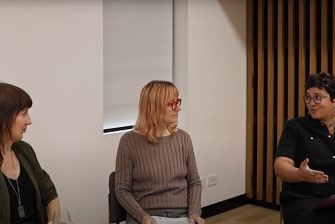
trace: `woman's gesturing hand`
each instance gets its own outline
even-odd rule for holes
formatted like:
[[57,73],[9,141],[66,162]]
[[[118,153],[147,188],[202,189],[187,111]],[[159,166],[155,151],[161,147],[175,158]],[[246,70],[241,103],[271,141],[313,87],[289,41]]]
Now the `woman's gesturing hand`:
[[309,159],[307,157],[300,165],[299,169],[299,173],[302,179],[306,182],[320,184],[326,183],[329,181],[328,176],[324,172],[317,170],[310,169],[310,168],[308,164],[309,163]]

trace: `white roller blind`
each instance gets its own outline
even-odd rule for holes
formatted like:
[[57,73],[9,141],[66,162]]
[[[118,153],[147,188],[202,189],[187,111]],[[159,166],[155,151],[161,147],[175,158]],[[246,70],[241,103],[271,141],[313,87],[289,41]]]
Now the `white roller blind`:
[[104,47],[104,129],[109,129],[133,125],[136,120],[139,95],[142,88],[148,81],[156,79],[172,81],[173,62],[172,58],[173,52],[173,0],[104,0],[104,26]]

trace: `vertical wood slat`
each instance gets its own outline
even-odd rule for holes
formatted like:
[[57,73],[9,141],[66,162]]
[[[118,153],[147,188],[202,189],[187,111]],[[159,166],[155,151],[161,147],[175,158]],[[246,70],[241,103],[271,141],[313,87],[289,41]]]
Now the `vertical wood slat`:
[[316,3],[315,1],[317,0],[310,0],[310,21],[309,19],[310,25],[310,58],[309,56],[310,69],[309,73],[311,74],[315,74],[317,70],[317,62],[316,43]]
[[328,14],[327,5],[327,0],[322,0],[321,3],[321,71],[323,72],[327,72],[328,70],[328,40],[327,36],[328,34],[328,23],[327,18]]
[[331,15],[332,21],[332,44],[333,42],[332,47],[332,74],[335,75],[335,43],[334,45],[335,41],[335,15],[334,17],[335,13],[335,4],[333,1],[332,13],[332,17]]
[[305,76],[306,72],[306,63],[305,56],[306,58],[305,39],[305,0],[299,0],[299,45],[299,60],[298,65],[299,63],[298,72],[298,78],[299,82],[298,93],[298,115],[300,116],[304,116],[305,114],[305,105],[302,99],[303,99],[304,93]]
[[268,12],[267,25],[268,29],[267,36],[267,63],[268,67],[267,72],[267,132],[266,161],[266,201],[271,203],[273,199],[273,151],[274,153],[273,145],[274,129],[273,131],[274,125],[274,66],[274,54],[273,31],[273,13],[274,15],[273,8],[273,0],[268,0]]
[[254,65],[254,49],[253,16],[253,0],[248,0],[247,3],[247,138],[246,143],[247,147],[246,156],[246,169],[247,167],[246,174],[246,193],[248,198],[253,198],[253,174],[254,176],[253,169],[253,142],[254,142],[253,138],[254,134],[253,135],[254,119],[254,96],[253,91],[254,93],[253,87]]
[[257,42],[258,47],[257,51],[258,55],[258,64],[257,95],[257,166],[256,189],[256,196],[257,200],[263,200],[263,166],[264,146],[263,142],[264,126],[264,80],[264,49],[263,45],[264,41],[263,36],[263,0],[259,0],[258,3],[258,44]]
[[[295,114],[295,37],[294,33],[295,31],[294,20],[295,22],[294,15],[294,1],[288,1],[288,62],[287,60],[288,66],[288,86],[287,91],[288,89],[287,108],[287,118],[290,119],[294,118]],[[280,202],[280,193],[282,189],[281,184],[282,186],[282,181],[279,177],[276,180],[276,203],[279,204]],[[277,131],[280,131],[283,127],[283,126],[282,121],[280,126],[279,124]],[[280,133],[281,132],[277,133],[277,138],[278,140],[281,133]],[[280,118],[281,121],[284,118]]]
[[[284,122],[284,36],[283,38],[284,32],[284,28],[283,9],[284,5],[283,4],[283,0],[278,0],[278,66],[277,93],[277,139],[279,139],[279,137],[283,128]],[[277,200],[278,200],[281,188],[280,179],[279,181],[277,177],[276,199]]]
[[294,1],[288,1],[288,63],[288,97],[287,102],[288,106],[287,113],[288,119],[290,119],[294,117],[295,107],[295,51],[294,34],[295,30],[294,23]]

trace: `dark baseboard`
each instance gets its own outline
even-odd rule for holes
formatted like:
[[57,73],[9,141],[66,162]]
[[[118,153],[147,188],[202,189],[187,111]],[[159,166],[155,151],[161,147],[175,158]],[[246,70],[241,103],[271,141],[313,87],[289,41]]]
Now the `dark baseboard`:
[[259,201],[254,199],[249,199],[249,198],[247,199],[249,204],[251,204],[264,207],[267,208],[273,209],[276,210],[280,210],[280,205],[273,203],[271,203],[263,201]]
[[238,196],[210,205],[202,208],[202,218],[207,218],[224,212],[238,207],[244,205],[248,203],[248,200],[245,193],[242,195]]
[[247,204],[251,204],[268,208],[276,210],[280,210],[280,206],[276,204],[266,202],[262,201],[258,201],[254,199],[250,199],[246,197],[246,194],[244,194],[216,203],[202,208],[202,218],[207,218],[227,211]]

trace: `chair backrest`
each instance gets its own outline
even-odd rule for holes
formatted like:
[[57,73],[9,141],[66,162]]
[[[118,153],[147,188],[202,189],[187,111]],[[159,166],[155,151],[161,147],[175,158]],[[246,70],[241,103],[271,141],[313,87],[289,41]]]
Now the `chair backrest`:
[[112,172],[109,177],[109,219],[109,223],[119,223],[126,220],[126,216],[127,214],[125,210],[119,203],[116,197],[115,190],[115,172]]

